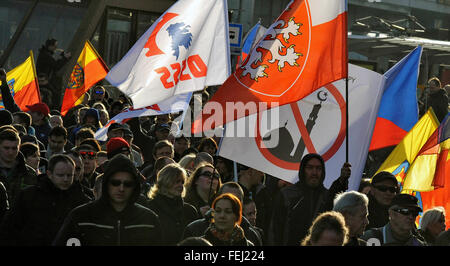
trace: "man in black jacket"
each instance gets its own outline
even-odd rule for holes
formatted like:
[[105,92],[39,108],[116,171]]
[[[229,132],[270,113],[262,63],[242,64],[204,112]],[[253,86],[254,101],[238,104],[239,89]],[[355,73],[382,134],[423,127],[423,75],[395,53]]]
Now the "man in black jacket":
[[45,43],[39,50],[39,54],[37,58],[36,66],[36,70],[38,74],[45,73],[49,80],[52,80],[53,74],[61,69],[64,64],[66,64],[71,57],[71,52],[61,52],[61,58],[57,60],[54,58],[54,54],[57,49],[58,43],[56,39],[48,39]]
[[294,185],[283,188],[277,196],[274,203],[271,225],[269,232],[269,244],[280,245],[300,245],[300,243],[307,234],[307,232],[313,221],[319,214],[333,209],[333,200],[336,194],[347,190],[348,186],[348,179],[351,173],[350,164],[345,162],[341,170],[340,177],[334,181],[330,188],[326,189],[323,184],[325,177],[325,164],[323,158],[317,154],[306,154],[301,161],[299,171],[299,181]]
[[395,195],[399,193],[399,189],[398,182],[395,176],[391,173],[383,171],[375,175],[372,179],[371,184],[371,188],[368,195],[369,201],[368,209],[369,213],[368,217],[369,223],[366,229],[382,227],[389,222],[389,217],[388,210],[391,203],[395,196]]
[[21,140],[17,132],[11,129],[5,129],[0,132],[0,181],[5,185],[11,205],[15,202],[15,198],[19,193],[19,191],[31,185],[35,185],[37,182],[36,175],[36,171],[25,163],[25,158],[19,150]]
[[131,160],[123,154],[118,154],[109,161],[106,167],[102,182],[102,190],[101,197],[95,201],[79,207],[73,210],[66,219],[54,242],[54,245],[108,246],[119,245],[143,245],[148,246],[161,244],[161,230],[159,218],[154,212],[136,203],[140,193],[139,173]]
[[74,161],[65,155],[59,154],[54,156],[50,159],[47,174],[39,176],[39,184],[29,187],[21,191],[16,200],[10,212],[6,216],[0,231],[0,240],[2,245],[28,245],[37,246],[50,245],[68,213],[74,208],[87,202],[88,198],[79,194],[74,191],[72,186],[74,171]]

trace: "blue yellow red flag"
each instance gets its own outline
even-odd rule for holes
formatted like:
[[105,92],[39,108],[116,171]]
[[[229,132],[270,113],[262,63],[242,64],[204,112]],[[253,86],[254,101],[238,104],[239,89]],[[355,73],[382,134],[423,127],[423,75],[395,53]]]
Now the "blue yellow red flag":
[[[439,125],[439,122],[436,117],[433,110],[430,108],[412,128],[395,148],[382,164],[375,174],[375,176],[378,172],[385,171],[393,173],[397,173],[396,177],[400,183],[404,182],[405,173],[407,173],[409,167],[416,158],[422,148]],[[404,168],[404,172],[400,170]]]
[[[39,86],[37,81],[37,77],[34,63],[34,59],[32,51],[30,51],[30,56],[21,64],[7,73],[7,79],[10,90],[16,104],[23,110],[27,110],[26,106],[41,102],[39,90]],[[1,95],[0,96],[0,108],[3,109],[4,107]]]

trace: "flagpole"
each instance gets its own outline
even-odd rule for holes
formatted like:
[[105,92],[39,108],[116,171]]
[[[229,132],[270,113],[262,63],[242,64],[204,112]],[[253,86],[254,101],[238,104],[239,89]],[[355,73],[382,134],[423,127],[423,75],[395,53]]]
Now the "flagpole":
[[35,79],[35,83],[37,87],[38,97],[39,95],[39,101],[42,102],[41,96],[40,93],[39,83],[37,79],[38,79],[37,73],[34,61],[34,57],[33,52],[31,49],[29,52],[31,58],[31,62],[32,66]]
[[349,113],[348,95],[348,74],[346,80],[345,78],[346,84],[345,96],[346,108],[346,146],[346,162],[349,162]]
[[[345,17],[345,31],[346,29],[345,35],[346,55],[346,59],[347,59],[345,63],[347,64],[345,68],[347,70],[345,82],[346,84],[345,94],[346,110],[346,158],[346,162],[349,163],[349,111],[348,96],[349,84],[348,65],[349,65],[348,60],[349,56],[348,41],[348,25],[347,14]],[[346,11],[348,14],[348,3],[346,0]]]

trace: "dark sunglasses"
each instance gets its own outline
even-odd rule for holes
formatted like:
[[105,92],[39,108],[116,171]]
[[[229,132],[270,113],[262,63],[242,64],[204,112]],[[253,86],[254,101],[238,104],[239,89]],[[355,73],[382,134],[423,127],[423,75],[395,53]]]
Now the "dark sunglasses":
[[414,218],[415,217],[419,214],[419,211],[416,210],[412,210],[407,208],[404,208],[400,209],[394,209],[392,210],[403,215],[408,216],[412,214]]
[[208,172],[204,172],[199,175],[201,176],[205,176],[211,179],[218,179],[220,178],[219,174],[215,173]]
[[96,153],[91,151],[80,151],[79,153],[82,157],[91,159],[95,159],[96,157]]
[[134,187],[135,184],[134,181],[125,181],[123,182],[119,180],[113,180],[115,179],[109,181],[109,182],[112,186],[117,187],[123,184],[125,188],[126,187],[129,188]]
[[397,187],[383,186],[374,186],[374,187],[382,192],[390,191],[392,193],[398,193],[398,189]]

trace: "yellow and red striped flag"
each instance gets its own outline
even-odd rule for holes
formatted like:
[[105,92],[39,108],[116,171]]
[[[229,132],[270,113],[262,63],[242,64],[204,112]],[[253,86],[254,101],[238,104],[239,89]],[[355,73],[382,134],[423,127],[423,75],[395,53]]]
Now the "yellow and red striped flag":
[[[21,64],[12,70],[7,73],[7,79],[11,94],[13,96],[16,103],[22,110],[27,110],[26,105],[31,105],[42,101],[41,100],[39,90],[39,86],[37,80],[36,69],[34,63],[34,59],[32,51],[30,51],[30,56]],[[0,109],[3,109],[4,107],[2,96],[0,94]]]
[[84,95],[94,84],[103,79],[107,74],[110,71],[104,62],[90,42],[86,40],[86,44],[79,57],[71,75],[69,83],[64,95],[60,114],[65,115],[69,109],[81,103]]

